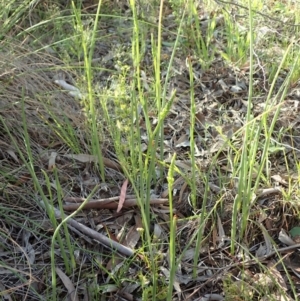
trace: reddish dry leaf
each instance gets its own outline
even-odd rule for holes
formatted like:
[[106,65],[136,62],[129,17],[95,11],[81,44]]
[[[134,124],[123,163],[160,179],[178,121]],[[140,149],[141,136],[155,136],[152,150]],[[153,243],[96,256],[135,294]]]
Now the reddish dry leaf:
[[117,213],[120,212],[123,206],[124,202],[126,198],[126,194],[128,182],[128,179],[126,179],[123,184],[121,189],[121,193],[120,195],[117,211]]

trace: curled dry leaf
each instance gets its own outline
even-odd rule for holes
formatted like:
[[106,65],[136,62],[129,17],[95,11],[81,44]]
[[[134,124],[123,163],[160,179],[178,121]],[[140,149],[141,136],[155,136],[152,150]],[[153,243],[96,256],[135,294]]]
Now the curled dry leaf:
[[26,251],[28,256],[29,262],[32,266],[35,262],[35,251],[32,245],[31,243],[30,245],[29,241],[26,247]]
[[[181,293],[182,291],[180,287],[180,284],[178,280],[176,278],[178,277],[175,277],[174,281],[173,286],[177,293]],[[161,265],[160,269],[167,279],[169,280],[170,276],[170,271],[164,267],[162,266]]]
[[279,241],[280,241],[285,244],[289,246],[295,245],[295,243],[293,239],[291,239],[284,229],[281,229],[280,233],[279,234],[279,238],[278,236]]
[[179,195],[178,203],[180,204],[182,202],[185,189],[188,187],[188,183],[186,182],[184,182],[180,190]]
[[[118,272],[118,271],[122,266],[124,263],[124,259],[119,257],[113,257],[108,261],[106,265],[106,269],[112,273],[112,275]],[[106,281],[108,282],[110,278],[109,276]]]
[[161,226],[159,224],[155,223],[154,228],[153,238],[153,242],[157,242],[161,236],[163,230]]
[[224,299],[224,297],[218,294],[207,294],[197,299],[194,300],[196,301],[223,301]]
[[[178,178],[174,181],[172,189],[180,189],[181,187],[185,182],[184,178],[180,176],[179,178]],[[169,193],[169,189],[167,188],[162,192],[161,196],[162,198],[166,198],[167,197]]]
[[[122,243],[126,246],[132,249],[134,249],[137,244],[139,240],[141,235],[139,229],[143,227],[143,225],[141,217],[139,214],[135,214],[134,217],[135,225],[132,226],[127,233],[123,242],[122,240]],[[125,232],[127,228],[127,222],[124,222],[124,226],[123,226],[121,231],[119,232]],[[123,217],[119,217],[118,220],[119,220]],[[132,214],[130,214],[130,219],[132,216]],[[129,219],[126,220],[129,221]]]
[[272,178],[271,179],[280,184],[286,186],[288,185],[287,181],[281,176],[279,175],[274,175],[270,177]]
[[189,147],[190,145],[189,136],[187,134],[183,134],[175,143],[175,147]]
[[67,290],[69,295],[68,298],[71,301],[79,301],[75,287],[70,279],[60,268],[56,267],[55,271],[62,281],[65,286]]
[[18,157],[17,157],[13,148],[13,147],[2,140],[0,140],[0,149],[7,152],[15,161],[17,163],[19,163]]
[[131,227],[126,235],[125,240],[123,242],[124,245],[132,249],[134,249],[138,242],[140,238],[140,233],[137,229],[137,226],[135,225]]
[[227,237],[226,237],[224,229],[220,218],[218,214],[217,219],[218,217],[218,237],[219,243],[218,248],[220,248],[224,246],[224,241],[225,241]]
[[13,149],[11,148],[9,148],[6,150],[9,155],[14,159],[16,163],[19,163],[18,157],[16,155]]
[[[90,155],[86,154],[66,154],[68,155],[63,155],[64,157],[76,160],[83,163],[89,163],[93,162],[97,164],[98,160],[97,156]],[[118,171],[120,171],[122,170],[120,165],[117,163],[107,158],[103,157],[103,159],[102,157],[103,163],[106,167],[114,169]]]
[[265,243],[264,244],[262,243],[256,253],[256,256],[259,257],[263,256],[267,256],[273,252],[273,246],[269,236],[268,232],[264,226],[263,224],[259,224],[260,229],[261,228],[263,236],[264,236]]
[[49,159],[48,166],[48,170],[51,170],[49,171],[53,170],[54,166],[55,168],[55,163],[57,155],[57,152],[51,152]]
[[68,94],[73,97],[76,97],[82,100],[83,96],[79,89],[76,87],[67,83],[65,80],[61,79],[58,79],[54,81],[55,83],[56,84],[62,88],[67,91],[69,91]]
[[224,91],[225,92],[227,92],[229,89],[228,85],[225,83],[223,79],[220,79],[218,82]]

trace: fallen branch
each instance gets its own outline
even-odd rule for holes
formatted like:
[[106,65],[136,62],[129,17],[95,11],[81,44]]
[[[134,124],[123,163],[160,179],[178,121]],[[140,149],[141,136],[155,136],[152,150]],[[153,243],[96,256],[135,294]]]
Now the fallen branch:
[[[119,197],[117,197],[113,199],[115,200],[110,200],[113,198],[107,199],[101,199],[90,201],[83,206],[82,209],[117,209]],[[138,206],[138,202],[137,199],[126,199],[124,202],[123,207],[127,208],[129,207]],[[82,204],[70,204],[62,206],[64,207],[62,208],[67,211],[73,211],[78,209]],[[166,203],[169,200],[165,198],[160,199],[160,198],[156,199],[150,199],[150,205],[157,205]],[[67,198],[65,201],[69,200]]]
[[[66,221],[67,225],[75,228],[83,233],[99,242],[106,247],[112,250],[115,250],[122,254],[127,256],[131,256],[134,254],[134,250],[123,245],[115,241],[111,240],[111,239],[84,225],[78,222],[66,215],[64,215],[64,221]],[[57,219],[61,219],[61,212],[57,209],[54,207],[52,207],[53,210]],[[43,201],[41,201],[41,205],[45,208]],[[50,204],[47,205],[50,206]]]

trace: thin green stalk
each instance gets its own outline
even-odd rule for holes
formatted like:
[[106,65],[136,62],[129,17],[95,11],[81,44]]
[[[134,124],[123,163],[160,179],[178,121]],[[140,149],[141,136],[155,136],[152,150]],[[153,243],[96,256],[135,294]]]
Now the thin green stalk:
[[[69,275],[71,270],[75,269],[76,265],[76,263],[74,253],[74,249],[71,243],[70,236],[68,228],[66,224],[64,224],[64,236],[66,240],[67,248],[68,249],[70,258],[68,258],[66,252],[62,252],[63,257],[65,265],[70,267],[69,272],[67,269],[67,272]],[[53,171],[55,178],[56,185],[57,199],[59,207],[59,209],[61,213],[61,218],[64,219],[64,214],[62,196],[62,191],[59,180],[56,166],[55,168],[54,166]]]
[[53,228],[55,228],[57,227],[57,223],[54,212],[49,208],[51,208],[50,205],[53,206],[53,198],[51,186],[50,180],[47,174],[44,170],[41,170],[44,176],[44,178],[46,183],[46,187],[48,191],[49,199],[49,203],[47,202],[45,206],[46,207],[46,211],[50,220],[52,224]]
[[[77,214],[83,209],[85,205],[99,188],[99,185],[96,185],[92,191],[83,203],[71,214],[61,221],[62,222],[58,225],[53,234],[51,244],[51,250],[50,254],[51,260],[52,283],[52,301],[56,301],[56,286],[57,286],[56,281],[56,277],[55,264],[56,266],[55,259],[55,251],[54,251],[56,235],[57,236],[61,235],[59,233],[60,228],[66,224],[68,220],[75,216]],[[62,213],[63,215],[63,211],[59,211]]]
[[165,82],[163,91],[162,95],[162,99],[165,100],[167,95],[167,90],[169,87],[168,83],[170,78],[172,65],[174,60],[175,56],[177,50],[180,37],[182,29],[184,19],[186,15],[186,6],[185,6],[183,11],[179,26],[177,32],[176,38],[174,44],[172,52],[168,66],[166,74]]
[[173,286],[175,279],[175,275],[177,267],[176,260],[176,223],[177,219],[175,215],[174,217],[173,210],[173,193],[174,175],[174,171],[176,155],[175,153],[172,157],[171,162],[168,173],[167,179],[168,183],[169,199],[170,224],[170,229],[169,252],[169,260],[170,270],[169,285],[168,290],[167,301],[169,301],[173,300]]
[[190,112],[190,146],[191,168],[191,180],[192,178],[191,185],[191,201],[193,208],[194,212],[195,211],[197,210],[196,197],[196,172],[195,151],[195,142],[194,135],[195,131],[196,107],[194,91],[194,77],[192,65],[189,57],[187,60],[189,70],[190,84],[190,99],[191,103]]
[[[246,128],[249,128],[249,137],[248,141],[253,143],[248,145],[247,149],[247,158],[245,163],[244,161],[244,169],[246,173],[246,177],[239,184],[243,190],[243,198],[241,201],[241,224],[240,239],[242,235],[243,235],[247,225],[253,195],[252,182],[253,175],[255,171],[256,166],[256,162],[257,152],[259,144],[259,139],[261,131],[261,125],[257,126],[255,123],[252,127],[247,125]],[[260,174],[256,176],[260,178]]]
[[95,99],[93,85],[92,62],[93,55],[96,37],[97,28],[99,19],[102,0],[100,0],[97,7],[97,11],[95,17],[91,40],[90,48],[88,51],[88,42],[87,33],[85,33],[81,19],[80,10],[77,9],[73,1],[72,2],[73,9],[77,24],[80,30],[82,37],[82,47],[84,54],[84,68],[86,77],[87,91],[87,102],[85,104],[87,111],[88,120],[91,127],[91,140],[92,152],[97,156],[100,170],[100,174],[103,181],[105,181],[104,167],[102,150],[101,149],[101,144],[99,138],[99,132],[102,130],[98,128],[97,119],[97,112],[95,109]]
[[[194,91],[194,77],[192,65],[189,57],[187,60],[189,70],[190,84],[190,99],[191,103],[190,112],[190,146],[191,168],[191,195],[190,193],[191,199],[191,203],[194,211],[197,211],[197,202],[196,193],[197,195],[196,186],[196,175],[197,167],[195,157],[195,142],[194,135],[195,131],[196,113],[196,107]],[[197,264],[199,257],[204,227],[200,227],[197,233],[196,247],[195,251],[194,260],[193,277],[195,278],[197,275]],[[206,201],[208,189],[208,185],[207,180],[205,184],[205,189],[204,196],[202,202],[202,209],[200,219],[200,224],[205,225],[204,221],[206,212]]]
[[[262,173],[268,159],[268,151],[270,144],[271,140],[273,131],[280,112],[281,104],[283,104],[287,90],[288,89],[290,80],[297,65],[297,61],[294,62],[288,76],[278,92],[277,95],[280,95],[279,105],[273,104],[274,103],[269,103],[271,99],[272,93],[274,89],[279,73],[282,69],[289,53],[292,47],[292,42],[286,51],[284,56],[279,66],[271,86],[266,102],[266,110],[262,117],[262,122],[264,129],[264,136],[266,139],[261,157],[261,160],[258,171],[258,174]],[[275,106],[276,110],[271,123],[268,127],[267,121],[268,113],[268,109],[273,110]],[[257,178],[254,187],[254,192],[258,188],[259,184],[259,178]],[[274,98],[277,99],[277,97]]]
[[[72,149],[72,151],[79,155],[80,151],[80,143],[77,136],[73,126],[70,121],[66,116],[62,120],[58,119],[57,115],[52,112],[49,108],[49,107],[45,105],[45,110],[46,108],[47,112],[51,117],[55,124],[51,124],[53,123],[48,121],[50,120],[41,114],[40,117],[45,123],[49,129],[50,129],[59,136],[66,145]],[[64,124],[64,126],[63,127],[60,125]]]
[[9,31],[24,18],[25,13],[31,6],[35,4],[36,0],[30,1],[15,2],[17,1],[3,1],[3,3],[6,3],[6,6],[1,5],[0,18],[2,21],[1,27],[0,40],[2,40]]
[[191,43],[195,43],[196,47],[200,62],[204,69],[207,69],[213,60],[215,56],[215,52],[211,44],[211,39],[212,39],[215,26],[216,26],[215,17],[212,17],[211,21],[207,29],[206,35],[204,38],[203,36],[199,19],[198,12],[196,7],[196,3],[194,0],[190,0],[186,2],[188,6],[187,11],[189,12],[188,19],[188,24],[193,24],[187,32],[191,34],[192,38]]
[[201,213],[199,217],[199,227],[197,231],[196,230],[197,236],[195,247],[195,251],[193,261],[193,278],[196,278],[198,273],[197,269],[198,265],[199,257],[201,253],[200,250],[203,237],[204,229],[205,225],[206,225],[205,221],[206,221],[208,217],[207,214],[206,206],[209,188],[208,182],[207,175],[203,175],[203,180],[205,189],[202,201],[202,208]]
[[[152,243],[151,245],[150,222],[150,192],[152,181],[156,177],[155,172],[155,165],[156,151],[158,143],[158,139],[152,133],[150,121],[147,110],[148,105],[147,101],[144,97],[141,82],[140,59],[141,61],[140,38],[140,25],[137,14],[135,0],[129,0],[133,15],[133,24],[134,22],[133,30],[132,51],[132,55],[134,63],[135,81],[136,82],[139,94],[139,99],[142,105],[147,127],[147,132],[149,139],[149,145],[146,156],[143,163],[143,159],[142,154],[139,155],[139,169],[140,175],[138,175],[138,188],[135,184],[135,180],[128,172],[127,177],[130,179],[136,194],[140,208],[144,227],[146,240],[150,255],[150,261],[152,273],[152,283],[153,287],[152,294],[152,300],[154,301],[156,297],[157,285],[156,272],[157,268]],[[158,85],[155,92],[160,94]]]
[[[281,106],[275,106],[276,110],[274,115],[272,119],[271,126],[267,124],[269,113],[268,109],[272,110],[274,108],[274,104],[269,104],[273,90],[274,86],[274,82],[276,82],[277,78],[282,67],[286,57],[289,52],[289,47],[283,59],[272,84],[272,87],[269,92],[266,102],[265,111],[262,115],[262,118],[257,128],[253,127],[248,140],[253,142],[249,148],[247,167],[248,171],[247,184],[246,191],[244,199],[242,203],[242,212],[241,210],[242,218],[242,224],[241,228],[245,230],[247,225],[250,208],[253,195],[260,182],[263,173],[263,169],[267,168],[267,161],[269,150],[271,136],[273,132],[274,127],[279,115]],[[262,132],[263,127],[264,129],[264,146],[262,155],[259,164],[258,171],[254,170],[257,164],[256,163],[257,151],[259,143],[259,138]],[[289,80],[287,79],[284,85],[284,92],[280,88],[281,98],[278,102],[283,103],[287,89]],[[256,172],[256,180],[254,185],[252,188],[252,175]],[[267,169],[265,174],[268,175]],[[253,137],[252,133],[256,133]],[[240,233],[243,234],[244,230]]]
[[[67,274],[70,275],[72,266],[71,268],[70,264],[69,259],[65,250],[64,244],[62,239],[60,235],[59,235],[57,239],[61,252],[62,257],[65,264]],[[48,203],[45,207],[46,210],[50,220],[51,220],[54,229],[58,228],[57,227],[57,221],[54,213],[51,207],[50,207]],[[43,169],[42,171],[43,173],[45,178],[48,190],[49,191],[51,191],[51,187],[49,178],[47,174]],[[71,253],[73,250],[73,248],[68,248],[69,252],[70,252],[71,258],[75,256]],[[53,207],[53,200],[54,199],[50,198],[50,203]],[[66,237],[69,237],[68,232],[65,232]],[[72,263],[72,258],[71,261]]]
[[[248,0],[249,18],[250,45],[250,52],[249,56],[250,62],[249,83],[248,100],[248,105],[246,119],[246,124],[243,142],[242,151],[239,174],[238,192],[234,201],[233,212],[232,224],[231,229],[231,251],[233,254],[235,249],[236,233],[238,228],[237,222],[237,218],[242,204],[245,211],[246,212],[242,212],[242,225],[241,230],[239,234],[242,236],[245,230],[246,222],[248,220],[249,204],[251,200],[251,194],[249,191],[249,184],[252,180],[252,175],[249,175],[249,163],[248,160],[249,152],[248,148],[251,142],[251,135],[253,135],[253,131],[256,125],[251,126],[252,132],[250,132],[250,127],[248,123],[251,119],[252,98],[253,94],[253,72],[254,74],[253,61],[254,42],[253,33],[253,18],[252,13],[251,0]],[[248,174],[250,177],[249,179]]]
[[[24,98],[22,98],[22,117],[24,129],[24,138],[26,149],[28,155],[30,167],[30,171],[36,185],[37,190],[39,190],[42,196],[44,194],[38,180],[34,171],[33,162],[33,157],[30,145],[30,139],[28,134],[26,117],[25,114]],[[59,244],[62,255],[66,268],[67,273],[70,274],[71,270],[71,268],[67,256],[64,245],[63,240],[60,234],[59,234],[57,238],[58,244]],[[48,212],[52,217],[52,221],[54,222],[53,226],[57,226],[56,220],[53,216],[52,210],[51,210],[48,205]],[[72,247],[68,250],[72,251]]]
[[[24,95],[22,98],[22,119],[24,130],[24,139],[26,150],[27,156],[28,154],[29,163],[26,163],[28,170],[30,173],[33,179],[33,181],[35,185],[35,189],[39,191],[41,196],[44,197],[44,202],[48,203],[48,199],[47,201],[46,198],[38,180],[35,172],[34,169],[33,157],[30,145],[30,140],[27,127],[27,123],[25,113],[25,106]],[[63,240],[60,235],[59,235],[57,239],[64,259],[64,262],[66,266],[67,273],[70,273],[71,269],[67,257],[64,246]],[[55,227],[57,224],[55,218],[53,215],[48,205],[49,212],[48,210],[48,214],[50,211],[50,216],[52,216],[52,222],[54,222],[53,226]],[[24,162],[26,162],[25,159],[24,157]]]
[[[11,133],[1,115],[0,118],[7,133],[10,137],[11,141],[18,152],[20,157],[25,165],[33,180],[35,188],[39,193],[51,221],[54,228],[56,228],[57,225],[55,217],[49,205],[51,203],[45,195],[35,172],[33,161],[33,157],[30,145],[30,139],[28,133],[27,127],[27,123],[25,113],[24,95],[23,93],[22,102],[22,115],[24,139],[24,144],[25,144],[28,161],[25,158],[22,152],[19,148],[14,138]],[[57,239],[62,252],[65,252],[63,241],[59,233]],[[66,269],[70,271],[68,264],[66,264]],[[64,262],[68,263],[68,259]],[[50,182],[48,181],[49,186],[50,188]]]
[[[143,156],[139,156],[139,166],[141,175],[140,180],[138,192],[139,196],[144,196],[141,201],[140,206],[142,212],[145,229],[146,236],[149,238],[151,234],[148,232],[150,223],[150,203],[149,205],[151,180],[152,180],[155,172],[154,167],[153,158],[156,156],[153,153],[153,149],[149,146],[145,161],[144,163],[142,157]],[[140,67],[141,52],[140,51],[140,26],[137,14],[135,0],[131,0],[130,3],[133,14],[133,18],[134,28],[133,26],[132,56],[134,61],[135,75],[135,81],[133,84],[133,89],[136,82],[139,94],[139,99],[142,104],[147,127],[147,131],[148,135],[152,134],[150,121],[147,115],[147,100],[144,99],[143,91],[140,78],[141,78]],[[151,250],[151,244],[149,240],[149,247]],[[151,145],[152,141],[150,139],[149,144]],[[133,103],[137,104],[136,99]]]
[[[157,108],[158,112],[160,112],[161,108],[165,106],[165,98],[162,98],[161,87],[161,50],[162,38],[161,40],[162,34],[162,30],[163,8],[163,1],[165,0],[161,0],[160,3],[159,19],[158,24],[158,30],[157,34],[158,34],[156,50],[156,57],[155,55],[156,60],[153,61],[157,64],[154,64],[155,76],[155,85]],[[161,144],[160,145],[160,160],[163,161],[164,151],[164,127],[160,127],[160,137],[156,138],[156,142]],[[162,179],[163,175],[163,171],[164,170],[160,169],[160,177],[158,178]]]

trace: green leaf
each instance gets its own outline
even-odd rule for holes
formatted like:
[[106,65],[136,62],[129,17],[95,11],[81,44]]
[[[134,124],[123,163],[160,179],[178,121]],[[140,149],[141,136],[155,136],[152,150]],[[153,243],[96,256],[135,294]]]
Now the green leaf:
[[289,231],[289,232],[291,236],[291,238],[298,237],[296,236],[300,236],[300,227],[295,227],[293,228]]

